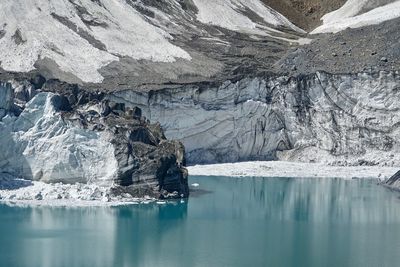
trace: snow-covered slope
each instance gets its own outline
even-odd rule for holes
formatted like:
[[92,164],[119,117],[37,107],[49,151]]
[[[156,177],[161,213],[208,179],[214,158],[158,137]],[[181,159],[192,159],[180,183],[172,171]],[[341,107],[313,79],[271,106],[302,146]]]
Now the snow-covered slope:
[[197,17],[201,22],[222,27],[235,31],[241,31],[256,34],[264,35],[270,32],[277,32],[276,29],[262,25],[253,20],[249,15],[258,16],[266,23],[273,26],[281,26],[290,28],[296,31],[303,32],[302,30],[294,25],[287,19],[276,11],[266,6],[258,0],[216,0],[212,1],[206,0],[193,0],[199,10]]
[[[255,0],[166,0],[162,1],[144,0],[29,0],[1,0],[0,5],[0,80],[3,73],[40,73],[48,79],[57,79],[71,83],[100,83],[106,87],[134,87],[146,84],[178,83],[207,80],[212,77],[230,76],[238,65],[252,65],[250,71],[257,69],[269,70],[271,65],[292,45],[303,44],[305,33],[277,11],[266,5],[269,1]],[[400,1],[386,0],[350,0],[341,8],[323,17],[324,24],[312,32],[316,33],[341,31],[347,27],[359,27],[392,19],[400,16]]]
[[98,70],[122,56],[126,56],[136,59],[145,59],[162,62],[170,62],[178,58],[190,59],[189,54],[182,49],[170,43],[171,35],[152,25],[131,6],[126,1],[118,0],[109,1],[105,0],[98,1],[82,0],[69,1],[37,0],[28,1],[22,0],[2,0],[0,4],[0,27],[1,36],[0,41],[0,55],[1,67],[8,71],[25,72],[33,70],[37,61],[46,59],[54,61],[61,71],[70,73],[85,82],[102,82],[102,77]]
[[200,51],[186,43],[188,36],[195,34],[206,37],[212,37],[212,33],[218,32],[211,28],[217,26],[242,33],[260,35],[291,41],[295,40],[291,34],[288,40],[282,29],[301,32],[301,30],[290,23],[287,19],[258,0],[223,0],[213,1],[203,0],[187,1],[169,0],[163,1],[103,0],[1,0],[0,5],[0,69],[12,72],[29,72],[38,69],[50,78],[57,78],[68,82],[99,83],[103,81],[106,67],[114,63],[111,69],[115,71],[117,62],[123,61],[120,69],[135,69],[129,76],[140,76],[137,70],[146,61],[148,65],[154,62],[174,66],[172,63],[183,60],[198,66],[198,57],[193,60],[191,53],[197,55]]
[[343,30],[347,28],[356,28],[376,24],[400,17],[400,1],[396,0],[348,0],[344,6],[333,12],[326,14],[322,19],[323,25],[312,31],[313,34],[322,33],[333,32],[335,33]]

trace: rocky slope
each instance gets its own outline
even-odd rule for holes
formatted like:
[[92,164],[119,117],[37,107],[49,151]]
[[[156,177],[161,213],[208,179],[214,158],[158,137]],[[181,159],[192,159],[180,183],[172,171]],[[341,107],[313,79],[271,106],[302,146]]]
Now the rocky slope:
[[[130,113],[140,110],[151,123],[159,122],[167,138],[181,141],[186,147],[188,163],[206,163],[281,159],[295,161],[320,162],[336,165],[379,165],[400,166],[398,135],[399,118],[398,113],[400,54],[398,26],[400,14],[399,1],[384,0],[342,1],[311,0],[307,1],[239,0],[192,0],[142,1],[38,0],[30,1],[8,0],[0,3],[0,47],[0,80],[35,84],[44,91],[27,104],[12,105],[7,99],[8,91],[0,92],[0,118],[11,112],[19,117],[13,120],[6,116],[7,125],[21,135],[22,151],[31,144],[30,151],[38,151],[38,147],[53,151],[81,135],[88,148],[99,147],[93,158],[93,170],[69,169],[73,160],[61,166],[44,157],[42,162],[51,163],[44,169],[30,171],[33,177],[50,177],[56,181],[86,181],[90,179],[113,181],[125,186],[149,179],[160,183],[161,176],[177,181],[185,177],[179,165],[166,172],[163,163],[173,166],[184,161],[181,145],[163,140],[161,130],[137,120],[127,121],[120,105],[113,105],[113,112],[110,117],[108,103],[123,103]],[[41,143],[29,144],[27,133],[41,137],[27,121],[33,121],[44,129]],[[53,98],[68,100],[72,110],[59,112],[51,103]],[[58,138],[52,147],[46,143],[60,129],[71,133],[69,139]],[[70,129],[82,112],[85,126]],[[30,172],[20,164],[7,169],[26,174]],[[128,157],[125,149],[137,144],[136,156]],[[45,169],[68,170],[66,177]],[[30,99],[32,92],[24,90],[18,94]],[[37,114],[52,113],[46,120],[38,119]],[[153,159],[162,175],[150,168]],[[144,165],[137,166],[136,157],[146,159]],[[78,100],[73,90],[87,96]],[[76,161],[84,167],[85,157]],[[61,118],[69,123],[57,126]],[[69,157],[69,153],[60,155],[60,160]],[[117,131],[110,130],[117,125],[123,128]],[[325,13],[341,7],[336,12]]]
[[320,20],[322,16],[328,13],[338,9],[347,1],[345,0],[263,0],[263,2],[281,13],[285,16],[292,22],[296,25],[305,30],[310,31],[321,25],[321,21]]

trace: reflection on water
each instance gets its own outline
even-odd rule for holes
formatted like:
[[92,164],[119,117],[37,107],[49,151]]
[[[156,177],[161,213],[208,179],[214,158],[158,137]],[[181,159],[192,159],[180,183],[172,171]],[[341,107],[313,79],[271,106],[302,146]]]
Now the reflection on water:
[[[276,179],[250,178],[246,180],[240,179],[226,179],[220,178],[218,182],[218,193],[207,197],[216,202],[230,200],[228,209],[223,205],[214,205],[214,212],[220,216],[228,216],[233,219],[242,218],[254,218],[277,221],[283,221],[292,220],[310,222],[365,223],[382,223],[399,222],[400,210],[396,205],[387,205],[393,203],[399,203],[397,199],[400,195],[388,194],[387,190],[376,185],[376,181],[332,179],[298,179],[282,178]],[[201,178],[193,178],[201,182]]]
[[0,266],[24,267],[93,266],[122,266],[308,266],[396,266],[400,259],[400,196],[375,185],[374,181],[325,179],[284,179],[191,177],[191,182],[199,183],[203,193],[195,191],[189,202],[163,205],[138,205],[122,207],[78,208],[56,208],[46,207],[24,208],[0,206]]
[[[161,244],[169,242],[163,232],[168,232],[170,228],[179,228],[187,215],[187,203],[172,203],[167,205],[143,205],[120,207],[53,208],[49,207],[23,208],[1,206],[0,236],[1,236],[0,266],[36,266],[45,267],[68,266],[142,266],[141,262],[146,262],[148,256],[160,249]],[[152,263],[157,259],[151,259]]]

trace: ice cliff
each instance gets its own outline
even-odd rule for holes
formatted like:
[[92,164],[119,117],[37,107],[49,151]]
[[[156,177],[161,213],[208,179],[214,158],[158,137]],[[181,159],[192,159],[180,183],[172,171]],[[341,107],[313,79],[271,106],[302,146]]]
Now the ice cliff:
[[[101,95],[92,95],[73,90],[69,94],[61,95],[50,92],[36,91],[29,83],[0,83],[0,93],[1,97],[0,109],[3,114],[0,121],[0,145],[2,153],[0,153],[0,167],[1,173],[29,180],[56,183],[82,183],[106,185],[112,188],[116,194],[122,192],[135,196],[174,197],[184,197],[188,196],[187,173],[184,167],[184,148],[180,143],[166,140],[160,127],[148,123],[141,115],[139,109],[127,109],[124,105],[103,100]],[[30,92],[34,92],[31,99],[18,97]]]
[[217,87],[202,84],[187,86],[177,89],[160,90],[147,93],[135,92],[131,90],[114,93],[109,99],[122,101],[131,106],[138,105],[150,120],[159,121],[165,130],[168,138],[181,140],[185,145],[189,163],[231,162],[247,160],[272,160],[279,159],[310,162],[323,162],[331,164],[354,165],[364,164],[371,165],[399,165],[399,132],[398,125],[400,120],[398,100],[400,96],[398,89],[400,77],[398,72],[363,73],[351,75],[334,75],[322,72],[311,75],[294,77],[278,76],[247,78],[234,82],[228,81]]

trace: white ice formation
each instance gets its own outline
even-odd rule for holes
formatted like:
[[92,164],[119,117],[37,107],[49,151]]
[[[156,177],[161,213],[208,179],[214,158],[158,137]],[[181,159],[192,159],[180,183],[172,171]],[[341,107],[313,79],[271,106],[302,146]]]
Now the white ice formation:
[[54,93],[38,93],[28,104],[19,117],[8,115],[0,121],[0,146],[3,150],[0,154],[0,167],[2,172],[18,177],[29,178],[33,180],[47,182],[61,182],[72,183],[79,182],[83,183],[92,182],[111,181],[115,176],[118,168],[114,153],[114,147],[109,141],[108,132],[95,132],[75,126],[70,122],[63,120],[62,115],[54,109]]

